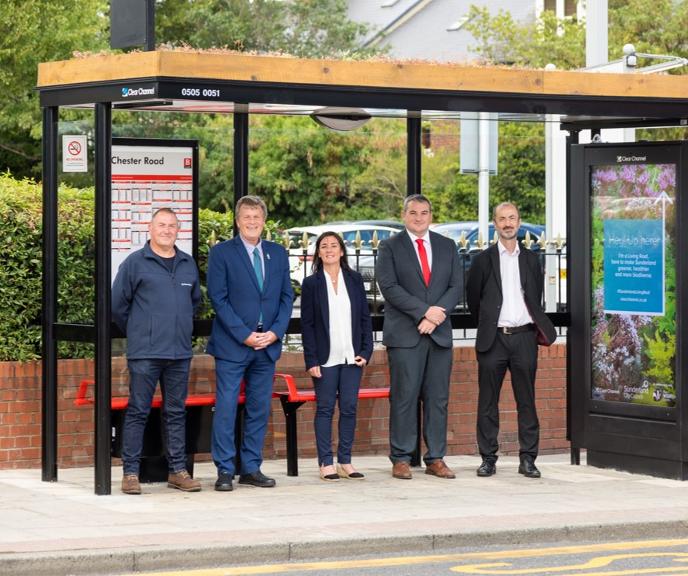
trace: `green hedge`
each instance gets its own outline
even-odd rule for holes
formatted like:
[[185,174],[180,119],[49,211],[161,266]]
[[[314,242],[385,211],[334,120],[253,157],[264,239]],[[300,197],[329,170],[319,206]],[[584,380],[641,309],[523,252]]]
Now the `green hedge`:
[[[42,286],[41,281],[42,257],[42,186],[31,181],[17,181],[7,174],[0,175],[0,307],[0,361],[26,361],[39,358],[41,353]],[[59,276],[58,295],[58,318],[59,322],[93,323],[94,313],[94,189],[76,189],[61,185],[59,192],[58,265]],[[232,234],[232,215],[199,210],[199,263],[203,285],[210,241],[226,239]],[[93,355],[93,346],[84,344],[61,342],[59,348],[60,357],[87,357]],[[206,302],[201,315],[208,317],[211,312]]]
[[6,175],[0,175],[0,244],[1,248],[0,279],[0,360],[28,360],[36,358],[40,352],[41,330],[40,326],[41,310],[41,189],[29,181],[19,182]]

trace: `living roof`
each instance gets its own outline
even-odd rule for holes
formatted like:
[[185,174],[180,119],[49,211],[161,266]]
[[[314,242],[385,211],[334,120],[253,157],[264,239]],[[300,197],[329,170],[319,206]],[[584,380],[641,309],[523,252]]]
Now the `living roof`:
[[316,60],[274,55],[258,55],[225,51],[159,50],[160,51],[93,55],[39,65],[37,86],[43,106],[90,106],[97,102],[112,102],[114,107],[174,111],[230,113],[236,111],[287,114],[309,114],[323,107],[365,110],[371,116],[390,116],[457,117],[463,111],[487,111],[514,115],[523,119],[541,119],[543,114],[563,114],[571,120],[641,124],[683,124],[681,119],[688,116],[688,76],[524,69],[451,64],[421,61],[367,60]]

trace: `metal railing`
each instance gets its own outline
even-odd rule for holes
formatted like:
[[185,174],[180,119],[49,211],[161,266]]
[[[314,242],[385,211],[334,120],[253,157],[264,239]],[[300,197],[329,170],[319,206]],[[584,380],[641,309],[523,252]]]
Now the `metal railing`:
[[[535,251],[540,259],[544,272],[545,282],[542,305],[558,329],[560,335],[565,336],[565,328],[569,323],[567,304],[567,262],[566,243],[564,239],[547,240],[544,235],[534,239],[528,231],[520,243],[524,248]],[[362,274],[373,321],[373,327],[376,332],[381,330],[384,316],[385,301],[378,287],[376,269],[379,243],[375,234],[370,242],[363,242],[358,234],[353,244],[347,247],[347,255],[350,266]],[[464,232],[456,243],[460,261],[460,275],[463,288],[459,303],[451,315],[455,340],[473,339],[476,325],[469,313],[466,302],[466,282],[472,261],[477,254],[497,241],[496,235],[490,242],[483,241],[481,235],[472,243],[467,240]],[[295,242],[286,234],[276,240],[288,249],[292,283],[296,296],[290,333],[300,332],[300,308],[299,304],[300,288],[304,278],[310,274],[314,248],[306,234]]]

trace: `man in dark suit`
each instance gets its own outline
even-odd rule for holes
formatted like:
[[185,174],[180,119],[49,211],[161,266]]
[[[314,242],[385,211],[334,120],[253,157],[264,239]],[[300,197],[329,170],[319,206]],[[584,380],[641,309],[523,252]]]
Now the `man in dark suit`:
[[410,461],[418,438],[416,415],[418,399],[423,401],[423,434],[427,450],[423,458],[426,464],[426,473],[443,478],[455,478],[454,474],[445,463],[449,385],[452,362],[452,331],[449,316],[457,304],[460,296],[458,252],[452,240],[428,230],[432,220],[432,208],[428,199],[421,195],[412,195],[405,199],[402,217],[407,230],[381,242],[377,265],[377,280],[385,301],[383,341],[387,348],[390,373],[390,458],[393,464],[392,475],[400,479],[411,479]]
[[486,477],[495,475],[498,448],[499,416],[498,400],[506,370],[510,369],[513,391],[517,406],[520,462],[519,473],[531,478],[539,478],[541,474],[534,463],[538,453],[539,427],[535,403],[535,383],[538,349],[538,331],[549,345],[556,339],[556,330],[541,308],[544,278],[537,254],[519,246],[517,236],[520,225],[520,217],[515,204],[505,202],[494,208],[494,223],[499,239],[497,243],[475,257],[470,270],[467,285],[467,301],[471,313],[478,323],[476,347],[479,370],[479,391],[477,429],[478,447],[483,460],[477,471],[477,476]]
[[241,469],[239,483],[262,487],[274,487],[276,482],[261,472],[262,452],[270,411],[275,364],[281,354],[282,338],[286,331],[291,314],[293,297],[290,280],[288,258],[285,248],[261,238],[267,216],[267,209],[263,201],[255,196],[245,196],[236,203],[235,218],[239,234],[234,238],[216,245],[210,250],[207,280],[209,296],[216,314],[207,350],[216,359],[216,405],[212,431],[211,452],[219,473],[214,488],[219,491],[231,491],[235,467],[235,424],[241,381],[245,381],[244,427],[240,452]]

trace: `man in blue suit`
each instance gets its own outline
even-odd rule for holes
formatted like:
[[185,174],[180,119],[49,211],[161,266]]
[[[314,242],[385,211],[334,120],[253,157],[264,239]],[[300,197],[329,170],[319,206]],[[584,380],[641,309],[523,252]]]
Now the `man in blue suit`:
[[267,206],[258,196],[245,196],[238,201],[235,210],[235,219],[239,235],[215,246],[210,250],[207,280],[209,296],[216,314],[207,350],[216,360],[216,406],[213,424],[211,453],[219,474],[214,488],[219,491],[231,491],[235,467],[235,424],[241,381],[245,381],[245,414],[240,456],[239,483],[261,487],[275,487],[275,480],[261,473],[262,452],[270,411],[275,364],[280,356],[282,342],[291,314],[293,298],[286,250],[277,244],[261,239],[267,216]]

